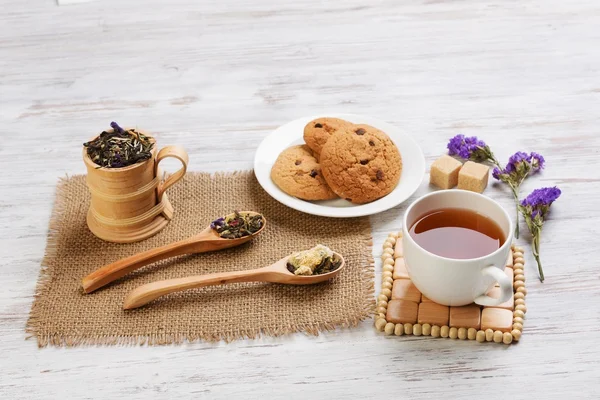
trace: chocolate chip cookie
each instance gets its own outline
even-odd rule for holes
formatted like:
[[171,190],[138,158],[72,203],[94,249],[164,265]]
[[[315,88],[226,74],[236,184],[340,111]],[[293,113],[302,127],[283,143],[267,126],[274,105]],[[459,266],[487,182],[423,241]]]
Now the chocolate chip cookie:
[[402,159],[397,147],[385,133],[371,126],[362,124],[353,126],[350,132],[336,132],[326,143],[321,152],[321,166],[325,180],[337,195],[356,204],[368,203],[389,194],[398,184],[402,170]]
[[325,118],[318,118],[308,123],[304,129],[304,140],[313,152],[318,161],[320,158],[320,154],[324,145],[333,134],[341,130],[347,130],[351,129],[352,125],[350,122],[336,118],[323,117]]
[[304,200],[325,200],[332,199],[337,197],[324,180],[320,166],[309,147],[305,145],[298,145],[286,149],[279,155],[272,168],[271,173],[271,178],[276,185],[282,190],[288,194]]

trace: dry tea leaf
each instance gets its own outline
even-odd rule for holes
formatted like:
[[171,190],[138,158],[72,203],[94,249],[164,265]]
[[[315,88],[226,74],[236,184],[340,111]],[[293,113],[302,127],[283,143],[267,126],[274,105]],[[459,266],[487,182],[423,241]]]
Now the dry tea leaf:
[[114,132],[103,131],[98,137],[91,141],[83,144],[87,149],[87,153],[91,160],[101,168],[120,168],[132,165],[147,160],[151,158],[154,141],[149,137],[133,129],[124,130],[115,122],[110,122]]

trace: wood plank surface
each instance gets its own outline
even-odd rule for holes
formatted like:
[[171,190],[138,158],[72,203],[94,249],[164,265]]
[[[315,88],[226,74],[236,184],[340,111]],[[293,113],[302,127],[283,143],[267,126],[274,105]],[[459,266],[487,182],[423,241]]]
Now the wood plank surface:
[[[596,0],[518,0],[316,1],[274,2],[266,0],[178,1],[105,0],[61,7],[51,0],[0,0],[0,280],[0,399],[79,398],[296,398],[425,399],[442,398],[531,399],[597,398],[600,391],[600,270],[597,264],[600,191],[600,3]],[[547,281],[539,283],[532,257],[527,253],[528,312],[521,343],[508,347],[439,339],[382,337],[367,320],[360,327],[309,337],[301,335],[217,344],[200,343],[160,347],[37,348],[34,340],[26,341],[24,331],[44,251],[47,229],[57,178],[84,172],[80,145],[113,120],[154,131],[160,143],[185,145],[190,155],[190,171],[226,171],[252,168],[254,151],[268,132],[294,118],[329,111],[369,114],[395,124],[413,136],[423,148],[428,164],[444,152],[447,139],[460,132],[485,139],[502,161],[516,150],[541,152],[547,159],[547,170],[524,184],[524,194],[539,186],[558,185],[564,191],[543,231],[542,251]],[[399,229],[406,204],[372,217],[376,257],[387,232]],[[505,187],[489,187],[486,193],[512,211],[512,200]],[[425,181],[413,199],[430,189]],[[518,243],[527,244],[527,234]]]

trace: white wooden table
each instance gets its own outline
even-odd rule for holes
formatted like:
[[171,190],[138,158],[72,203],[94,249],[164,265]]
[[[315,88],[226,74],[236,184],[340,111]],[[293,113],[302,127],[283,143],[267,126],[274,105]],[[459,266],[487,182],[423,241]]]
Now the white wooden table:
[[[433,1],[353,0],[344,2],[243,0],[203,1],[101,1],[58,8],[52,0],[27,1],[0,0],[0,281],[0,399],[79,398],[388,398],[435,399],[439,398],[532,399],[597,398],[600,392],[600,269],[598,265],[600,150],[600,4],[597,0]],[[191,171],[251,169],[254,149],[272,129],[292,119],[328,110],[371,115],[389,121],[410,133],[423,147],[428,164],[445,151],[446,139],[460,132],[485,139],[502,161],[516,150],[538,151],[546,157],[548,169],[523,185],[524,194],[539,186],[559,185],[563,192],[544,231],[542,252],[547,280],[539,284],[531,254],[527,254],[528,310],[522,342],[510,347],[440,339],[382,337],[368,320],[355,329],[309,337],[300,335],[240,342],[156,347],[37,348],[35,340],[25,341],[24,331],[44,250],[48,223],[57,177],[84,172],[80,144],[114,120],[156,132],[163,144],[184,144],[191,156]],[[376,257],[387,232],[398,229],[405,205],[373,217]],[[512,211],[514,206],[506,188],[489,188],[487,193]],[[425,181],[417,195],[429,191]]]

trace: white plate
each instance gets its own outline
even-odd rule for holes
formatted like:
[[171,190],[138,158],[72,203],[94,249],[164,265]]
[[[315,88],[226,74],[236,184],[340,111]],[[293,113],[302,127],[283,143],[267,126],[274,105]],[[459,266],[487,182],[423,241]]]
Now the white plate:
[[371,125],[385,132],[397,146],[402,156],[403,168],[399,184],[391,193],[382,198],[367,204],[357,205],[341,199],[322,201],[307,201],[288,195],[276,186],[270,177],[271,169],[279,154],[285,149],[294,145],[303,144],[303,131],[306,124],[312,120],[321,116],[312,116],[300,118],[290,122],[278,128],[263,140],[255,154],[254,166],[255,174],[260,184],[268,194],[280,202],[294,209],[314,215],[330,217],[355,217],[369,215],[381,212],[397,206],[410,197],[418,188],[422,182],[425,171],[425,160],[422,150],[412,138],[395,127],[385,122],[371,117],[352,114],[328,114],[323,116],[341,118],[357,124],[362,123]]

